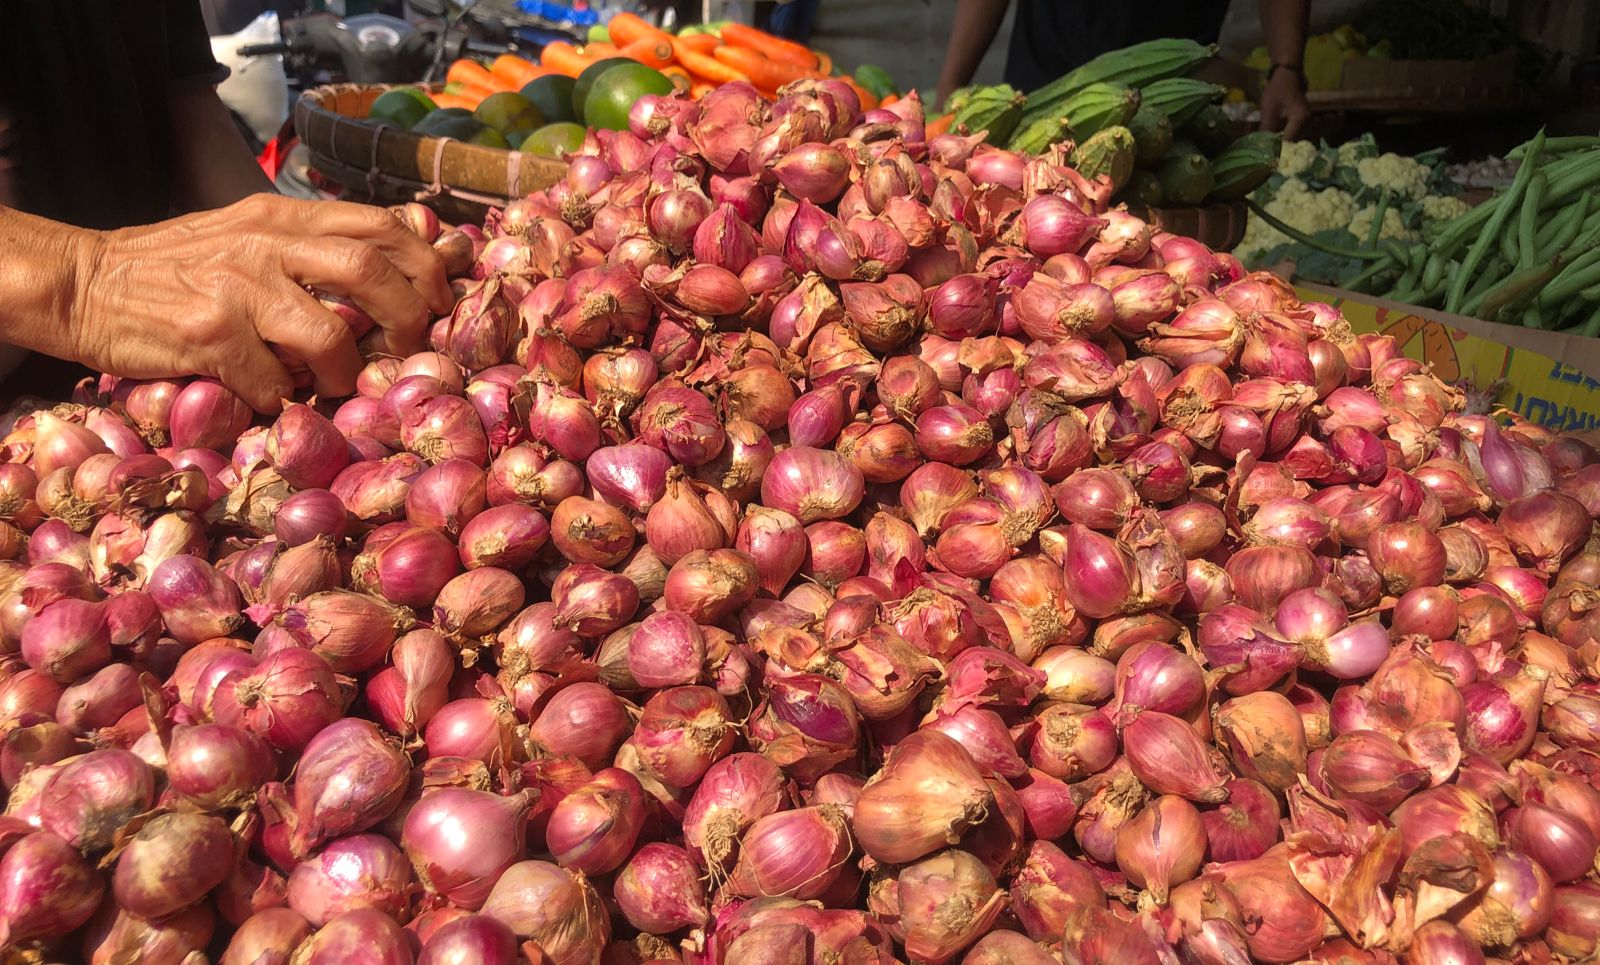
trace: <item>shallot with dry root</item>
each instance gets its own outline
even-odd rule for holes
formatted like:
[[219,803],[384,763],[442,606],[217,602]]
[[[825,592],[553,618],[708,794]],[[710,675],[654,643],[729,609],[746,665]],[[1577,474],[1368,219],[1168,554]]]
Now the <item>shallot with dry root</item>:
[[[1591,960],[1600,946],[1600,540],[1600,452],[1508,413],[1467,415],[1461,394],[1383,335],[1353,333],[1335,308],[1133,216],[1053,154],[1027,159],[957,134],[928,137],[917,96],[868,112],[840,81],[808,80],[769,101],[741,83],[689,99],[641,97],[625,131],[590,133],[559,183],[458,227],[413,204],[395,213],[445,258],[460,301],[430,329],[430,350],[402,359],[370,354],[352,399],[301,398],[260,419],[217,381],[99,379],[59,406],[18,418],[0,444],[0,940],[19,961],[743,964],[1347,962],[1423,965]],[[372,327],[357,306],[326,299],[360,333]]]

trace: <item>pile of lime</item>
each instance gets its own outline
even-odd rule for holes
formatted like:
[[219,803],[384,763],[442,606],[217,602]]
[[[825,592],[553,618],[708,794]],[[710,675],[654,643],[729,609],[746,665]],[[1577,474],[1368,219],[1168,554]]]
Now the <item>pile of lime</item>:
[[370,110],[369,119],[434,137],[445,137],[490,147],[519,150],[547,158],[562,159],[582,146],[587,128],[621,130],[628,127],[628,112],[637,99],[647,94],[668,95],[673,89],[672,81],[659,71],[627,58],[612,58],[591,64],[577,79],[551,74],[532,80],[518,92],[498,92],[487,97],[473,110],[440,107],[419,87],[397,87],[377,97]]

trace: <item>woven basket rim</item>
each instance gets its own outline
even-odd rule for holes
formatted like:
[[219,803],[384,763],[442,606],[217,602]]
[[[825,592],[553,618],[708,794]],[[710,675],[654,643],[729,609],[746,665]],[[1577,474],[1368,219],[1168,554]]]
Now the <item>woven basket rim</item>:
[[567,164],[521,152],[467,143],[451,138],[427,136],[364,118],[373,100],[391,89],[418,85],[332,84],[304,91],[297,101],[293,112],[297,133],[312,155],[312,166],[358,195],[364,191],[370,200],[429,202],[442,199],[482,206],[499,205],[549,186],[564,176]]
[[1243,201],[1217,202],[1191,207],[1174,207],[1135,205],[1128,205],[1130,213],[1173,233],[1191,237],[1218,251],[1231,251],[1244,238],[1249,214],[1248,207]]

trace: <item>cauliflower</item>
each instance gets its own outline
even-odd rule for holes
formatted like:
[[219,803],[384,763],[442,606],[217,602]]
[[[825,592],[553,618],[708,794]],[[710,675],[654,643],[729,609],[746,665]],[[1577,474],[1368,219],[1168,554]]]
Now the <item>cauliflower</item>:
[[1268,211],[1297,229],[1309,233],[1347,226],[1355,210],[1355,202],[1350,194],[1337,188],[1329,187],[1314,191],[1304,182],[1297,179],[1287,179],[1275,198],[1265,206]]
[[[1440,152],[1425,152],[1420,158],[1381,152],[1373,135],[1368,134],[1335,147],[1297,140],[1282,144],[1277,175],[1251,195],[1267,213],[1304,235],[1326,235],[1322,240],[1341,246],[1364,242],[1372,230],[1378,204],[1387,196],[1383,218],[1376,235],[1379,240],[1409,242],[1420,240],[1425,224],[1453,218],[1469,208],[1457,198],[1432,192],[1449,189],[1440,172]],[[1310,278],[1324,271],[1324,280],[1345,276],[1363,267],[1357,259],[1341,258],[1292,244],[1293,239],[1253,216],[1235,253],[1253,268],[1284,246]]]
[[[1408,230],[1400,213],[1395,207],[1391,206],[1385,209],[1382,225],[1379,232],[1379,239],[1415,240],[1416,233]],[[1376,204],[1369,204],[1355,212],[1350,222],[1349,230],[1356,238],[1364,241],[1368,236],[1376,209]]]
[[1418,199],[1427,195],[1427,187],[1431,172],[1428,166],[1412,158],[1389,153],[1356,161],[1356,168],[1359,179],[1364,186],[1376,189],[1389,188],[1396,198]]
[[1431,195],[1421,198],[1421,213],[1425,221],[1435,221],[1448,220],[1459,216],[1471,210],[1471,206],[1458,197]]
[[1376,154],[1376,150],[1370,138],[1364,137],[1341,144],[1338,148],[1338,162],[1340,166],[1349,166],[1357,164],[1360,160],[1372,158]]
[[1278,162],[1278,171],[1286,177],[1296,177],[1308,169],[1316,157],[1317,153],[1316,145],[1308,141],[1290,141],[1282,144]]
[[[1280,185],[1275,196],[1263,206],[1268,212],[1297,230],[1310,234],[1329,229],[1348,228],[1356,210],[1356,202],[1350,193],[1331,187],[1314,192],[1302,179],[1290,177]],[[1279,244],[1289,243],[1290,239],[1255,216],[1248,221],[1245,237],[1237,249],[1246,260],[1257,257]]]

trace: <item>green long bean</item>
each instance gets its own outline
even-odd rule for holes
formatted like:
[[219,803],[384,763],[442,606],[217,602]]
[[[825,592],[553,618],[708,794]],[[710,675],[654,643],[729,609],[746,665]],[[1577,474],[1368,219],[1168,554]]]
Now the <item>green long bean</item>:
[[1425,290],[1436,287],[1444,278],[1445,268],[1448,260],[1436,251],[1428,255],[1421,278],[1421,287]]
[[1505,231],[1500,234],[1498,248],[1500,256],[1509,262],[1515,262],[1519,259],[1518,240],[1516,231]]
[[1578,203],[1565,210],[1542,229],[1537,240],[1536,260],[1543,262],[1549,261],[1566,248],[1579,233],[1588,214],[1588,208],[1593,195],[1588,192],[1580,196]]
[[1523,302],[1533,298],[1541,287],[1549,282],[1559,271],[1561,266],[1558,260],[1547,264],[1535,264],[1515,272],[1498,282],[1484,294],[1476,316],[1491,321],[1496,321],[1504,310],[1514,308]]
[[1515,260],[1518,267],[1525,268],[1533,264],[1536,256],[1536,247],[1535,242],[1537,221],[1548,185],[1548,179],[1544,173],[1540,172],[1535,174],[1531,180],[1519,215],[1516,234],[1518,255]]
[[[1600,150],[1571,157],[1547,166],[1545,170],[1550,183],[1546,198],[1546,205],[1564,202],[1579,192],[1592,188],[1600,178]],[[1574,162],[1567,166],[1567,161]]]
[[1398,301],[1406,301],[1395,293],[1416,291],[1420,293],[1419,280],[1419,273],[1412,267],[1408,266],[1390,288],[1388,295],[1390,299]]
[[[1600,178],[1600,150],[1562,157],[1542,167],[1550,183],[1546,197],[1546,204],[1558,203]],[[1457,217],[1430,227],[1425,234],[1428,240],[1436,249],[1449,254],[1495,215],[1509,191],[1488,200]]]
[[[1600,136],[1588,135],[1562,136],[1548,138],[1545,145],[1546,154],[1562,154],[1578,151],[1600,148]],[[1526,145],[1519,145],[1507,153],[1506,158],[1514,161],[1522,159]]]
[[1594,248],[1580,255],[1564,268],[1541,292],[1538,299],[1540,305],[1548,309],[1560,304],[1566,299],[1591,286],[1600,283],[1600,248]]
[[1472,279],[1490,244],[1497,241],[1513,206],[1520,202],[1535,171],[1545,138],[1542,128],[1529,145],[1526,157],[1510,189],[1495,210],[1483,232],[1471,247],[1462,262],[1462,268],[1447,292],[1445,306],[1447,311],[1456,312],[1461,306],[1465,296],[1468,282]]
[[1349,280],[1344,286],[1351,291],[1366,292],[1365,284],[1374,278],[1396,267],[1393,261],[1386,257],[1374,262],[1361,272]]
[[1390,187],[1384,187],[1374,208],[1374,213],[1371,225],[1369,227],[1364,247],[1368,249],[1373,249],[1377,247],[1384,219],[1392,199],[1392,193]]
[[1513,267],[1511,263],[1502,257],[1496,255],[1480,267],[1476,274],[1468,280],[1461,299],[1456,308],[1445,310],[1471,317],[1478,317],[1477,313],[1488,292],[1505,277],[1507,272]]

